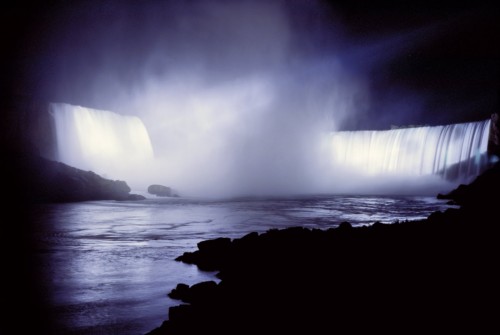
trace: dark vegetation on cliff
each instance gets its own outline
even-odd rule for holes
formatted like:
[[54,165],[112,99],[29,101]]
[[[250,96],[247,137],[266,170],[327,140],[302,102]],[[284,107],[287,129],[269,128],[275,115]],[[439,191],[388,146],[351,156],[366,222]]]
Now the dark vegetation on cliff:
[[248,333],[369,333],[386,332],[402,334],[415,333],[450,333],[458,331],[470,333],[485,333],[497,327],[496,321],[498,317],[493,309],[498,291],[498,276],[495,268],[500,254],[496,229],[498,214],[496,193],[500,185],[500,166],[497,164],[469,185],[460,187],[444,197],[451,199],[461,207],[431,214],[427,220],[389,224],[376,223],[368,227],[353,228],[349,223],[343,223],[336,229],[318,230],[294,227],[282,230],[271,230],[263,234],[251,233],[239,239],[222,238],[200,242],[197,251],[180,256],[177,260],[196,265],[202,270],[216,270],[221,283],[207,282],[191,285],[179,284],[168,296],[181,301],[180,305],[170,308],[169,319],[148,335],[210,333],[225,334]]

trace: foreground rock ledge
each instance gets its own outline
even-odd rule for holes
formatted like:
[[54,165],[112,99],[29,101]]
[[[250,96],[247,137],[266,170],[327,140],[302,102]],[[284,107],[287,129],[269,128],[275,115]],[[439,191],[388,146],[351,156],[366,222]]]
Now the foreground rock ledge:
[[400,334],[417,333],[450,333],[458,331],[472,333],[485,333],[497,327],[498,314],[490,307],[495,305],[498,292],[498,278],[496,267],[498,263],[499,247],[496,225],[499,220],[495,197],[488,194],[488,190],[498,190],[499,168],[496,166],[466,188],[471,193],[465,197],[460,193],[461,208],[434,213],[426,220],[388,225],[377,223],[369,227],[352,228],[347,222],[335,229],[315,230],[294,227],[282,230],[271,230],[262,234],[252,233],[235,240],[223,238],[201,242],[197,251],[180,256],[177,260],[197,265],[201,270],[219,270],[220,283],[206,282],[190,286],[181,283],[169,294],[172,298],[181,300],[181,305],[169,309],[169,320],[148,334],[236,334],[277,333],[330,334],[387,332]]

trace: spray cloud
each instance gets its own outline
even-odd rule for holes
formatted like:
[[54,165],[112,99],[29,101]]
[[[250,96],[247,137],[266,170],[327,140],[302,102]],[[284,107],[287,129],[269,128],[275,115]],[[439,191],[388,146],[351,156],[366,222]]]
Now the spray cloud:
[[[345,190],[345,178],[332,171],[324,134],[341,128],[345,120],[362,117],[371,104],[368,76],[373,67],[385,61],[380,51],[371,44],[367,49],[348,40],[340,23],[332,24],[332,15],[326,6],[314,1],[214,1],[151,2],[146,6],[133,5],[114,7],[112,1],[98,8],[79,8],[85,15],[67,35],[57,35],[74,46],[62,53],[59,96],[70,97],[78,104],[140,117],[149,131],[157,162],[123,176],[134,188],[145,189],[149,183],[161,183],[172,186],[185,194],[231,195],[322,192],[335,192],[336,188]],[[391,44],[390,39],[379,42],[391,57],[410,46],[399,38]],[[69,91],[67,82],[77,82]],[[74,13],[75,9],[67,9],[65,13]],[[407,38],[415,39],[415,33]]]

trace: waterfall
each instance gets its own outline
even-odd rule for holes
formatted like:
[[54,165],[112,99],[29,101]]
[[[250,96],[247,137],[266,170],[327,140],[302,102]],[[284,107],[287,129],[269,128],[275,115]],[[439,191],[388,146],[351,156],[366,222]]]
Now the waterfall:
[[482,172],[488,164],[487,149],[490,126],[490,119],[485,121],[437,126],[418,127],[380,131],[342,131],[332,133],[330,138],[333,161],[336,166],[354,170],[367,175],[397,174],[407,176],[439,175],[449,180],[460,181],[468,181]]
[[[309,143],[307,149],[315,153],[303,168],[317,172],[304,176],[305,185],[315,192],[379,191],[385,185],[394,185],[399,188],[396,192],[409,191],[411,182],[420,188],[424,181],[469,182],[489,166],[487,150],[491,120],[484,121],[440,126],[403,128],[381,131],[342,131],[326,134],[317,145]],[[211,155],[201,164],[179,165],[179,160],[202,153],[205,148],[198,144],[197,151],[185,150],[178,151],[180,156],[171,157],[167,159],[155,158],[148,132],[142,121],[137,117],[121,115],[113,112],[88,108],[62,103],[52,103],[48,109],[54,120],[59,161],[81,169],[93,171],[107,178],[125,180],[132,187],[143,188],[147,185],[160,181],[172,182],[183,187],[190,187],[197,176],[195,184],[199,187],[219,179],[206,176],[206,169],[215,159]],[[265,167],[280,161],[267,160],[258,170],[250,169],[251,176],[267,177]],[[226,169],[223,175],[224,181],[230,179],[227,175],[235,171]],[[232,176],[232,180],[245,185],[246,178],[238,179]],[[224,168],[224,161],[218,160],[215,166]],[[233,156],[220,157],[232,163]],[[166,147],[168,143],[164,141],[159,144]],[[304,162],[297,161],[291,164],[300,164]]]
[[148,133],[143,123],[138,117],[121,115],[113,112],[88,108],[62,103],[50,103],[49,112],[54,119],[57,142],[58,160],[64,163],[81,169],[90,170],[110,178],[124,178],[132,171],[141,165],[151,161],[153,157],[153,150]]

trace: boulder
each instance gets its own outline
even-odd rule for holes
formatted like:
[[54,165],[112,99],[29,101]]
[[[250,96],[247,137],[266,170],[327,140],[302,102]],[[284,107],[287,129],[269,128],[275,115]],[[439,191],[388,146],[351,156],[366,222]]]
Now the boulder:
[[171,188],[166,186],[155,184],[148,186],[147,192],[151,194],[162,197],[169,197],[174,196],[174,193],[173,193]]
[[170,298],[174,299],[181,300],[184,302],[189,302],[189,287],[188,285],[183,283],[179,283],[168,295]]
[[147,198],[143,196],[138,194],[129,194],[126,200],[136,201],[140,200],[144,200]]
[[202,241],[198,243],[199,250],[192,252],[186,252],[182,255],[176,258],[177,261],[181,261],[190,264],[196,264],[201,270],[208,271],[214,271],[220,268],[222,264],[226,261],[226,257],[230,250],[232,245],[231,239],[227,238],[217,238],[215,239]]

